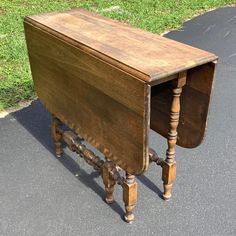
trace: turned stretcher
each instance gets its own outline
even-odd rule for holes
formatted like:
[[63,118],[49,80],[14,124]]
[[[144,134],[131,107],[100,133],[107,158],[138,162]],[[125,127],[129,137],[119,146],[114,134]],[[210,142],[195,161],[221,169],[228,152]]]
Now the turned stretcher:
[[[64,12],[44,14],[25,18],[24,22],[26,38],[32,75],[38,96],[43,105],[53,114],[52,131],[55,143],[57,156],[62,156],[61,142],[63,138],[71,150],[79,154],[96,169],[100,171],[105,185],[106,201],[110,204],[113,200],[112,194],[115,183],[120,184],[123,188],[126,211],[125,216],[126,221],[130,222],[134,219],[133,210],[137,197],[137,186],[134,176],[142,174],[147,169],[150,162],[155,162],[162,167],[164,188],[163,198],[167,200],[171,197],[171,189],[176,173],[175,144],[187,148],[193,148],[199,145],[204,137],[217,57],[213,54],[130,26],[81,9]],[[150,128],[166,138],[168,146],[165,159],[158,157],[155,151],[149,147],[149,132]],[[105,162],[96,156],[81,143],[83,138],[103,153],[105,157]],[[59,126],[64,123],[75,132],[61,130]],[[126,178],[119,175],[118,166],[126,171]]]

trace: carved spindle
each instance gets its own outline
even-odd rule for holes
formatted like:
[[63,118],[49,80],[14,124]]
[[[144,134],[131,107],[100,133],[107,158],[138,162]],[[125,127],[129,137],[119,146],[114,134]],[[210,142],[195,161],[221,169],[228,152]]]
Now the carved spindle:
[[149,148],[149,162],[155,162],[156,164],[161,166],[163,162],[163,159],[158,156],[156,152],[156,151],[151,148]]
[[107,161],[103,164],[101,173],[102,173],[103,182],[105,186],[105,192],[106,194],[105,201],[109,204],[113,203],[114,199],[113,198],[114,187],[116,183],[116,181],[112,175],[115,169],[115,164],[111,161]]
[[56,138],[57,144],[62,137],[67,145],[71,151],[78,153],[85,161],[96,169],[100,171],[104,182],[106,195],[105,200],[109,204],[113,202],[113,195],[114,187],[116,183],[122,186],[123,190],[123,199],[125,206],[125,218],[126,222],[131,223],[134,219],[133,210],[136,204],[137,200],[137,184],[135,180],[135,176],[130,174],[126,173],[126,178],[121,177],[119,173],[119,168],[112,162],[108,158],[106,162],[103,161],[84,145],[82,144],[82,140],[74,133],[71,131],[64,131],[58,127],[60,125],[60,121],[54,117],[53,122],[52,128],[53,134]]
[[58,129],[60,125],[62,125],[61,121],[58,118],[53,115],[52,116],[52,121],[51,128],[52,136],[54,141],[55,147],[56,156],[59,157],[61,157],[62,153],[62,136],[60,132],[58,132]]
[[162,177],[164,189],[163,197],[165,200],[169,200],[171,196],[171,189],[176,176],[176,169],[175,152],[175,148],[177,140],[177,129],[179,121],[180,111],[180,96],[182,92],[182,87],[185,85],[186,81],[186,72],[184,72],[179,74],[179,78],[175,80],[172,81],[173,91],[172,89],[173,94],[173,98],[171,106],[170,115],[170,129],[168,135],[167,144],[168,142],[168,148],[166,152],[166,157],[165,161],[162,162],[162,169],[163,167]]
[[102,160],[91,151],[92,150],[87,149],[87,147],[85,145],[78,142],[77,142],[76,146],[77,150],[76,151],[89,165],[93,166],[93,167],[95,170],[99,170],[100,172],[100,169],[104,163],[104,161]]
[[64,131],[60,129],[58,129],[58,130],[62,136],[63,139],[68,146],[70,150],[79,154],[81,158],[83,158],[89,165],[93,166],[94,169],[100,171],[101,168],[104,163],[104,161],[102,160],[97,156],[83,144],[82,143],[83,139],[79,138],[76,134],[71,131]]
[[126,173],[126,178],[122,185],[123,189],[123,200],[125,204],[125,208],[126,212],[124,217],[126,221],[126,222],[130,223],[134,220],[134,216],[133,211],[135,206],[137,202],[137,184],[135,180],[135,176],[130,174]]

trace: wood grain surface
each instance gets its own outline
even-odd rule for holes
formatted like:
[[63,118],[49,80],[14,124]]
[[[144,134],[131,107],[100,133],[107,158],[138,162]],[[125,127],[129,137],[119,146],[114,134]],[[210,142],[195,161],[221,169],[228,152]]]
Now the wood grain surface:
[[158,84],[172,78],[168,77],[177,73],[211,61],[217,58],[214,54],[156,35],[139,29],[133,28],[126,24],[115,21],[84,10],[79,9],[65,12],[44,14],[35,16],[27,17],[25,21],[30,22],[57,36],[59,35],[72,44],[105,61],[139,78],[152,84]]
[[198,146],[203,139],[205,132],[208,112],[213,83],[215,64],[217,57],[213,54],[142,30],[133,28],[126,24],[106,18],[81,9],[64,12],[44,14],[25,18],[25,29],[28,49],[33,77],[37,92],[40,99],[47,109],[72,128],[79,134],[125,170],[131,174],[141,174],[148,166],[148,139],[149,127],[168,139],[169,122],[171,102],[171,81],[177,78],[183,71],[187,72],[186,82],[181,97],[180,121],[179,122],[177,144],[183,147],[192,148]]
[[150,94],[150,86],[146,83],[121,70],[110,65],[80,49],[42,30],[25,22],[25,31],[32,73],[35,85],[39,99],[49,111],[74,130],[82,137],[102,152],[108,158],[113,161],[125,170],[132,174],[140,174],[148,167],[148,145]]
[[[178,134],[177,145],[188,148],[193,148],[197,146],[201,143],[204,138],[210,101],[213,84],[214,75],[215,69],[215,64],[216,63],[212,62],[207,64],[199,66],[189,70],[187,73],[187,80],[180,98],[181,102],[180,119],[178,127]],[[157,86],[152,86],[151,97],[151,128],[162,135],[167,138],[168,136],[169,125],[167,121],[170,117],[171,95],[171,81]]]

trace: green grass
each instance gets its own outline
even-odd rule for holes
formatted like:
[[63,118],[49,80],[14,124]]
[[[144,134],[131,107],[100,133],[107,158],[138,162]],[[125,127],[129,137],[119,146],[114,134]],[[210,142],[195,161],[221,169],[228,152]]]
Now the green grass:
[[[21,101],[32,99],[36,96],[33,86],[28,60],[25,42],[22,22],[24,16],[36,14],[44,12],[57,11],[74,8],[78,8],[82,7],[122,21],[128,22],[132,25],[153,32],[158,33],[181,26],[183,21],[209,9],[236,3],[236,0],[147,0],[59,0],[49,1],[47,0],[0,0],[0,110],[15,106]],[[112,6],[116,6],[113,11],[103,10]]]

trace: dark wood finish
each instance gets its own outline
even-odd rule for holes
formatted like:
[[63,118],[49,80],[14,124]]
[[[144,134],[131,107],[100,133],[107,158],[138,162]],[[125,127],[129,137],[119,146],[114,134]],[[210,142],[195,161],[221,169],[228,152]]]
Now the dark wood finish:
[[[131,223],[134,219],[133,210],[136,204],[137,200],[137,184],[133,175],[126,173],[126,178],[121,177],[113,161],[107,160],[105,162],[97,156],[82,143],[82,139],[77,136],[76,134],[71,131],[64,131],[59,127],[59,123],[57,123],[57,127],[53,131],[60,135],[68,146],[70,150],[77,153],[90,165],[96,170],[100,171],[105,187],[105,191],[106,195],[105,200],[109,205],[114,202],[113,195],[114,187],[116,183],[122,186],[123,190],[123,200],[125,204],[125,213],[124,218],[126,222]],[[53,124],[59,120],[55,117],[54,117]]]
[[75,47],[47,33],[26,23],[25,27],[27,42],[33,77],[39,99],[50,112],[57,115],[60,120],[78,133],[83,138],[101,151],[105,156],[114,161],[125,170],[133,174],[140,174],[147,169],[148,163],[148,152],[149,112],[150,86],[142,81],[128,74],[113,67]]
[[157,155],[156,151],[154,149],[150,148],[149,151],[149,160],[150,162],[154,162],[158,165],[162,165],[163,161],[163,159]]
[[[201,144],[204,137],[206,128],[208,112],[213,84],[214,73],[215,69],[216,62],[211,62],[204,65],[196,67],[187,71],[187,77],[186,84],[183,89],[181,96],[181,107],[180,120],[178,128],[178,134],[177,145],[187,148],[192,148],[196,147]],[[151,123],[150,125],[152,129],[167,138],[168,136],[169,126],[168,122],[170,114],[171,98],[172,88],[171,81],[169,81],[157,86],[153,86],[151,92]]]
[[[187,85],[183,92],[182,100],[183,108],[182,110],[183,114],[180,118],[179,135],[177,144],[183,147],[193,148],[200,144],[204,136],[207,118],[207,114],[211,93],[212,83],[214,75],[214,65],[211,61],[216,60],[216,56],[210,53],[141,30],[132,28],[122,23],[101,17],[83,10],[76,10],[63,13],[51,13],[38,16],[28,17],[24,20],[27,24],[26,30],[31,25],[49,33],[52,41],[54,41],[52,36],[59,37],[62,41],[66,41],[70,46],[69,52],[74,49],[74,46],[86,54],[93,55],[93,58],[98,58],[88,68],[91,73],[83,74],[81,79],[92,86],[113,96],[129,107],[129,101],[138,102],[132,105],[136,109],[140,108],[138,99],[127,99],[127,89],[125,90],[123,80],[110,79],[113,74],[104,81],[107,83],[97,83],[97,80],[91,78],[96,70],[100,67],[95,65],[102,60],[103,62],[113,66],[133,75],[142,80],[146,81],[153,86],[153,91],[160,86],[154,86],[178,77],[178,72],[188,69],[187,78]],[[167,138],[168,134],[168,116],[170,101],[168,91],[164,91],[160,88],[161,93],[156,94],[153,98],[152,102],[151,123],[151,128]],[[70,73],[76,73],[75,67],[75,63],[84,67],[89,59],[82,57],[76,53],[69,61],[62,63],[66,66],[74,67],[70,69]],[[121,90],[116,89],[116,82],[121,82],[123,86]],[[193,132],[197,135],[191,135],[191,139],[187,138],[188,134]],[[203,90],[195,89],[200,85]],[[165,104],[160,107],[160,102],[163,103],[163,99]],[[192,98],[196,96],[200,98],[197,100]],[[54,48],[54,56],[58,56],[55,51]],[[197,110],[196,116],[192,114]],[[60,46],[55,48],[62,50]],[[50,58],[45,58],[46,62]],[[75,59],[74,63],[69,63]],[[210,88],[207,90],[202,87]],[[82,59],[80,61],[77,56]],[[169,86],[165,86],[166,90]],[[48,54],[53,50],[51,49]]]
[[158,83],[162,83],[167,77],[180,71],[189,69],[198,65],[204,64],[218,58],[213,54],[157,35],[139,29],[133,28],[126,24],[100,16],[91,12],[80,9],[65,12],[44,14],[35,16],[28,17],[24,20],[41,28],[56,36],[58,36],[66,41],[107,62],[112,65],[129,73],[145,81]]
[[[56,148],[56,155],[60,157],[62,153],[61,142],[62,138],[72,151],[77,152],[87,163],[100,172],[105,186],[105,201],[109,204],[113,202],[113,192],[116,183],[123,187],[123,199],[125,206],[125,218],[126,222],[132,222],[134,218],[133,211],[137,201],[137,184],[135,180],[135,175],[142,174],[148,167],[149,162],[153,162],[162,167],[162,177],[164,188],[163,198],[167,200],[171,197],[171,190],[176,174],[175,150],[176,144],[189,149],[198,146],[204,137],[217,57],[213,54],[142,30],[133,28],[125,24],[105,18],[84,10],[74,10],[60,13],[52,13],[28,17],[24,21],[26,38],[34,84],[39,98],[46,108],[53,114],[52,133]],[[168,146],[165,160],[158,156],[156,152],[149,147],[149,127],[166,138]],[[81,138],[86,140],[104,154],[107,161],[103,161],[83,144]],[[61,121],[75,132],[60,130]],[[126,172],[126,178],[121,177],[118,171],[120,167]]]
[[96,170],[101,170],[104,164],[104,161],[102,160],[97,156],[83,144],[82,143],[83,139],[79,138],[76,134],[71,131],[64,131],[58,127],[57,132],[60,133],[63,139],[68,146],[71,151],[75,152],[81,156],[84,160]]
[[113,195],[114,187],[116,183],[116,181],[111,175],[112,172],[115,168],[115,164],[111,161],[106,161],[102,168],[102,174],[103,182],[105,186],[105,190],[106,194],[105,201],[109,204],[113,203],[114,199],[113,200]]
[[55,146],[55,152],[57,157],[61,157],[63,151],[62,150],[62,136],[58,131],[59,126],[61,125],[61,121],[53,115],[52,114],[52,118],[51,131]]

